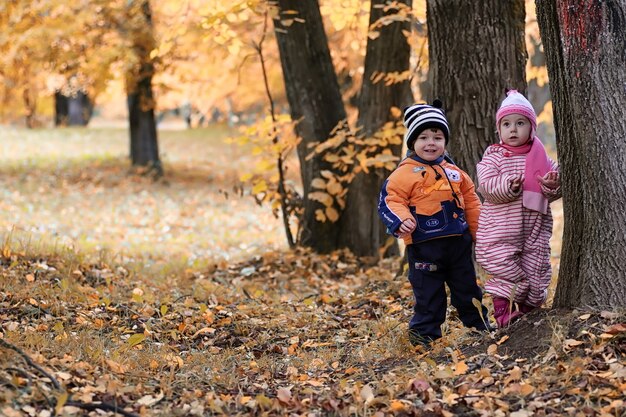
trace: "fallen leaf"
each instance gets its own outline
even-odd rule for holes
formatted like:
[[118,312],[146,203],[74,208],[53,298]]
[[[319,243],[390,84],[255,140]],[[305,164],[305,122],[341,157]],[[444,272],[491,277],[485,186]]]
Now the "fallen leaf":
[[463,361],[459,361],[455,366],[454,375],[457,376],[465,374],[469,368],[467,364]]
[[64,390],[57,398],[57,402],[55,408],[56,413],[59,414],[66,403],[69,396],[68,392]]
[[209,327],[205,327],[197,331],[193,334],[192,339],[194,339],[200,335],[205,334],[211,334],[215,333],[216,329]]
[[126,372],[126,367],[112,360],[106,359],[106,363],[111,370],[112,371],[116,373],[122,374]]
[[161,391],[155,398],[151,395],[145,395],[138,400],[137,401],[138,404],[143,405],[149,407],[155,404],[165,397],[164,396],[164,395]]
[[532,412],[525,410],[522,409],[511,413],[510,416],[511,417],[530,417],[534,414]]
[[360,392],[360,396],[363,401],[367,404],[373,400],[374,398],[374,394],[372,389],[370,385],[369,384],[364,386],[363,387]]
[[292,397],[292,395],[290,390],[291,389],[282,387],[277,390],[277,398],[283,403],[287,404],[291,401]]
[[583,344],[583,343],[584,342],[573,339],[566,339],[563,343],[563,347],[566,351],[576,346]]
[[131,335],[127,341],[127,342],[131,348],[141,343],[145,340],[146,336],[142,333],[139,333]]
[[604,333],[613,334],[613,335],[618,334],[624,332],[626,332],[626,324],[620,323],[612,326],[611,326],[604,331]]
[[405,411],[406,407],[401,401],[397,400],[392,400],[390,404],[390,407],[392,411],[397,412],[401,412]]

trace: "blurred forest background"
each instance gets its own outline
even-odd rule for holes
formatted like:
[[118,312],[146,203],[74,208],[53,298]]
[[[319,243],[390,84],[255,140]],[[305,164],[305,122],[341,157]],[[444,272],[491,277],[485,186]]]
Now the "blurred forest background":
[[[154,66],[153,89],[156,118],[161,128],[194,128],[216,124],[249,125],[268,116],[268,105],[262,70],[257,49],[264,36],[272,38],[274,32],[265,28],[265,3],[252,1],[227,4],[215,1],[161,1],[150,5],[150,20],[145,19],[142,2],[95,1],[70,3],[8,1],[1,8],[0,71],[2,90],[0,116],[5,124],[35,128],[72,125],[87,125],[93,127],[126,125],[128,118],[125,83],[129,74],[135,70],[139,58],[134,48],[139,36],[149,32],[152,41],[149,57]],[[355,117],[355,105],[362,81],[366,42],[375,31],[368,31],[370,3],[353,0],[319,3],[334,65],[349,115]],[[529,96],[540,117],[541,136],[554,143],[547,73],[533,1],[526,0],[526,43],[529,56],[526,68]],[[429,96],[431,85],[428,75],[428,54],[425,1],[413,4],[411,19],[411,32],[406,34],[411,48],[411,85],[416,102]],[[268,38],[262,45],[269,85],[278,112],[289,114],[276,42]]]

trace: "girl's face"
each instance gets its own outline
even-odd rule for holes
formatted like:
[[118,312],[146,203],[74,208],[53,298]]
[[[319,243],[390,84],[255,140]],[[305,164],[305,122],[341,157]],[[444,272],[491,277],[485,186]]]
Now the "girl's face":
[[532,128],[531,124],[528,118],[520,114],[512,113],[502,118],[500,122],[500,139],[504,144],[515,147],[523,145],[529,141]]
[[445,153],[445,137],[442,130],[435,128],[428,128],[421,132],[414,143],[414,150],[417,156],[426,161],[434,161]]

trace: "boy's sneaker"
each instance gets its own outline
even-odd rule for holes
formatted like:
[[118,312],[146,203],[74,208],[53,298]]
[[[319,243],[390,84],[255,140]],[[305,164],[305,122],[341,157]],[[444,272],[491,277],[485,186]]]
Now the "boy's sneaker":
[[429,349],[433,339],[429,337],[421,335],[417,331],[410,329],[409,330],[408,334],[409,342],[414,346],[420,346],[426,349]]

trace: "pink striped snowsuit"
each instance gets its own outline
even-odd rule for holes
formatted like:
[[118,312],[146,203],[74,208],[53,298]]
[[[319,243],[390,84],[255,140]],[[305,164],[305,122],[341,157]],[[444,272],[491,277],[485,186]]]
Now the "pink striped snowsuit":
[[[550,209],[545,214],[522,207],[522,192],[515,193],[510,190],[511,179],[524,173],[526,154],[515,155],[498,145],[490,145],[477,167],[479,191],[485,200],[480,213],[475,250],[477,261],[491,277],[486,283],[485,290],[492,295],[508,299],[531,306],[538,307],[546,300],[548,287],[551,280],[550,250],[549,241],[551,237],[553,221]],[[550,202],[560,198],[560,189],[552,190],[542,187],[542,191]],[[558,165],[550,159],[553,171],[558,171]]]

